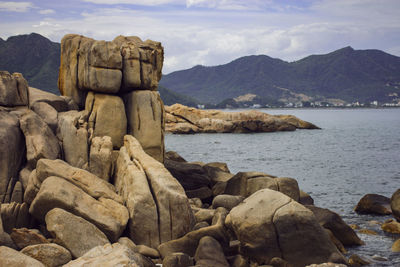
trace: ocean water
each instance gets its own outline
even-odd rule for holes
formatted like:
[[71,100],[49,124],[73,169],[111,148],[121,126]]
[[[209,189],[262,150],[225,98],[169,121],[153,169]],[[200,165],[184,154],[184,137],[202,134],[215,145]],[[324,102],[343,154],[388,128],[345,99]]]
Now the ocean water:
[[383,222],[391,216],[358,215],[353,210],[357,203],[365,194],[374,193],[390,197],[400,186],[400,109],[264,109],[260,111],[272,114],[291,114],[318,125],[323,130],[297,130],[293,132],[260,133],[242,134],[211,134],[179,135],[167,134],[165,140],[167,150],[174,150],[189,161],[211,162],[216,161],[226,162],[232,173],[243,171],[260,171],[281,177],[291,177],[297,179],[301,189],[314,197],[315,205],[337,212],[348,224],[357,224],[362,228],[371,229],[379,233],[375,236],[358,234],[367,244],[362,247],[348,248],[348,256],[354,253],[370,258],[374,255],[384,256],[389,260],[385,262],[374,261],[373,266],[400,266],[400,253],[391,253],[391,246],[396,239],[400,237],[384,233],[374,221]]

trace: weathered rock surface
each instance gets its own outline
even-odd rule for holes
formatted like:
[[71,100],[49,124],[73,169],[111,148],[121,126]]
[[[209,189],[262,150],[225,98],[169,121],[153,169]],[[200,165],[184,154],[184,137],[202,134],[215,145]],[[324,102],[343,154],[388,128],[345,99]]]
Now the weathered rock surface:
[[245,198],[241,196],[223,195],[219,195],[215,197],[212,202],[212,208],[216,209],[216,208],[220,207],[224,207],[225,208],[229,211],[233,208],[241,203],[244,199]]
[[151,192],[151,188],[148,182],[146,174],[139,162],[135,159],[132,160],[127,151],[127,149],[124,145],[120,150],[116,165],[116,169],[114,177],[116,189],[123,198],[129,213],[128,229],[130,238],[137,244],[144,244],[153,247],[157,247],[160,243],[157,206]]
[[59,245],[52,243],[53,244],[40,244],[28,246],[24,248],[21,252],[22,253],[35,259],[41,262],[47,267],[57,267],[67,263],[72,260],[71,253],[65,248]]
[[166,131],[174,133],[222,133],[233,132],[238,133],[259,132],[292,131],[297,128],[304,129],[319,129],[318,127],[310,123],[301,120],[293,116],[276,116],[253,110],[249,111],[233,112],[227,112],[216,110],[200,110],[184,106],[180,104],[173,104],[175,105],[165,107],[166,113]]
[[178,252],[182,252],[191,256],[194,256],[199,242],[202,237],[206,236],[210,236],[217,240],[223,247],[229,247],[229,237],[225,225],[225,220],[228,213],[226,209],[222,208],[218,208],[215,213],[212,224],[211,226],[202,228],[192,231],[188,233],[184,236],[178,239],[172,240],[161,244],[158,248],[158,250],[163,258],[171,254]]
[[21,73],[13,73],[12,75],[6,71],[0,71],[0,106],[6,106],[10,107],[19,106],[28,106],[28,83],[24,78]]
[[71,253],[73,257],[78,258],[93,248],[101,245],[110,244],[104,233],[97,228],[96,226],[82,218],[64,210],[59,208],[54,208],[47,213],[45,218],[47,229],[52,235],[57,243],[68,249]]
[[133,91],[123,96],[128,122],[128,133],[134,136],[140,143],[145,152],[160,162],[164,162],[164,107],[162,101],[158,92],[147,90],[142,90],[138,91]]
[[140,144],[133,136],[128,135],[124,137],[124,146],[126,147],[128,154],[139,162],[147,176],[157,207],[159,219],[160,243],[183,236],[194,226],[194,218],[187,198],[182,187],[179,183],[167,170],[164,165],[145,153]]
[[95,199],[76,186],[61,178],[53,176],[51,176],[43,182],[37,195],[30,207],[29,212],[35,216],[38,220],[43,221],[47,212],[54,208],[59,208],[67,210],[75,215],[79,216],[92,223],[105,233],[110,240],[117,240],[126,226],[128,219],[128,212],[126,208],[120,204],[110,199],[103,198]]
[[66,162],[75,167],[80,168],[87,168],[89,155],[88,154],[88,136],[87,123],[85,119],[85,116],[87,121],[87,114],[83,111],[79,112],[75,110],[72,111],[64,112],[58,114],[58,121],[57,138],[61,141],[63,150],[64,158]]
[[387,215],[392,214],[392,211],[390,205],[390,198],[388,198],[384,196],[376,194],[367,194],[361,198],[354,210],[358,213],[362,214],[366,214]]
[[63,267],[95,267],[99,266],[106,267],[112,267],[116,266],[127,267],[139,267],[144,266],[140,264],[141,260],[139,256],[134,252],[127,247],[119,243],[112,244],[107,244],[103,246],[99,246],[95,247],[79,258],[68,263]]
[[97,93],[89,92],[86,99],[85,110],[88,115],[88,129],[93,133],[93,137],[98,136],[100,137],[107,136],[111,137],[114,149],[120,148],[123,144],[123,138],[127,131],[127,120],[125,112],[124,104],[121,98],[117,96]]
[[52,131],[48,126],[35,112],[28,110],[21,116],[20,121],[20,127],[25,136],[27,152],[26,156],[28,165],[32,169],[34,169],[38,160],[42,158],[51,159],[55,159],[59,158],[60,154],[60,147],[57,139]]
[[38,230],[34,229],[21,228],[19,229],[13,228],[10,236],[16,246],[20,249],[22,249],[28,246],[46,243],[50,243],[49,242]]
[[325,228],[330,230],[333,234],[342,244],[346,246],[363,245],[364,243],[357,235],[351,227],[346,224],[338,214],[327,209],[316,207],[311,205],[309,206],[305,206],[309,209],[314,213],[314,215],[321,226]]
[[25,142],[23,134],[19,127],[19,122],[18,117],[6,111],[0,110],[0,184],[0,203],[5,203],[10,202],[13,189],[18,177],[18,173],[25,155]]
[[400,238],[396,240],[393,244],[391,248],[391,251],[394,252],[400,252]]
[[193,266],[194,264],[193,260],[191,259],[189,255],[182,253],[174,253],[167,256],[163,259],[162,266],[165,267],[186,267]]
[[330,240],[328,235],[325,231],[318,223],[312,212],[303,206],[282,193],[268,189],[263,189],[258,191],[246,199],[239,205],[231,210],[225,222],[229,228],[233,230],[241,244],[240,250],[242,254],[250,257],[260,264],[268,264],[272,258],[279,257],[296,266],[303,266],[313,263],[321,263],[330,261],[345,263],[345,260],[335,246]]
[[53,132],[54,133],[56,133],[58,122],[58,114],[56,110],[50,105],[48,103],[42,102],[35,102],[31,107],[32,110],[43,119],[43,120],[50,128]]
[[300,192],[297,181],[293,178],[281,177],[277,177],[269,175],[264,173],[256,172],[239,172],[234,176],[227,181],[226,184],[225,191],[224,189],[225,194],[236,195],[240,195],[244,197],[248,197],[257,191],[261,189],[267,188],[273,190],[278,191],[290,197],[296,201],[299,201],[300,196]]
[[400,234],[400,223],[392,219],[390,219],[386,221],[381,225],[381,229],[386,232],[396,234]]
[[196,262],[195,266],[202,267],[212,266],[217,267],[230,267],[226,259],[221,246],[215,238],[208,236],[204,236],[206,237],[201,238],[194,257]]
[[391,209],[393,213],[393,215],[396,219],[396,220],[400,222],[400,189],[398,189],[392,196],[390,202]]
[[210,187],[211,183],[210,179],[206,171],[201,165],[184,162],[180,162],[167,159],[163,162],[165,166],[168,170],[179,182],[185,190],[190,190],[197,189],[203,187]]
[[57,112],[65,112],[71,109],[71,107],[69,103],[69,101],[61,96],[56,95],[46,91],[31,87],[28,88],[29,96],[29,106],[32,108],[35,104],[40,103],[44,103],[48,104],[54,108]]
[[161,71],[163,63],[163,48],[160,43],[148,40],[144,42],[137,37],[130,37],[118,36],[112,42],[98,41],[82,36],[73,34],[69,34],[64,36],[61,42],[61,59],[58,84],[60,91],[62,95],[69,96],[82,108],[84,104],[86,92],[88,90],[104,93],[122,93],[140,89],[155,90],[161,77]]
[[93,137],[91,145],[90,150],[89,171],[93,174],[106,181],[109,181],[111,175],[112,167],[112,156],[113,146],[111,138],[108,136],[101,137]]
[[116,193],[113,185],[100,178],[93,174],[87,171],[77,168],[73,167],[69,165],[65,162],[61,160],[53,160],[43,159],[38,162],[36,170],[36,177],[39,183],[41,183],[48,177],[52,176],[56,176],[64,179],[78,187],[95,199],[103,198],[113,200],[117,202],[122,204],[123,202],[122,198]]
[[25,227],[30,228],[32,224],[32,218],[28,211],[30,209],[26,203],[19,203],[11,202],[13,203],[1,204],[1,216],[3,228],[6,233],[11,233],[13,228],[23,228]]
[[22,253],[15,250],[11,248],[3,246],[0,246],[0,266],[5,266],[32,267],[44,267],[46,266],[39,261]]

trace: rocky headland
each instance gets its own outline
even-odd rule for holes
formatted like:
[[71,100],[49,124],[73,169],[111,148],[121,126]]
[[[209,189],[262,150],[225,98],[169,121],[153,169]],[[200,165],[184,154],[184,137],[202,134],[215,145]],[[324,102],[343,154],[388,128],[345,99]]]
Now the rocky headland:
[[[160,263],[163,267],[210,266],[216,267],[231,266],[239,267],[274,266],[344,266],[349,263],[345,254],[347,246],[358,246],[364,244],[355,231],[334,212],[313,205],[313,198],[299,189],[296,179],[255,172],[231,173],[227,165],[219,162],[187,162],[175,152],[164,152],[164,133],[168,117],[174,116],[178,122],[193,125],[205,132],[220,131],[246,132],[273,129],[317,128],[311,124],[289,117],[274,117],[254,112],[227,115],[217,111],[208,111],[210,121],[202,122],[199,114],[206,111],[189,110],[179,105],[166,108],[167,116],[157,90],[163,62],[163,49],[160,43],[148,40],[144,42],[138,38],[120,36],[110,42],[93,40],[82,35],[65,35],[61,43],[61,59],[59,77],[60,96],[32,88],[19,73],[0,71],[0,266],[155,266]],[[391,199],[393,213],[399,221],[399,190]],[[232,122],[245,121],[239,126]],[[231,119],[220,122],[224,116]]]
[[219,110],[202,110],[178,104],[165,107],[166,114],[165,119],[165,131],[178,134],[205,133],[240,133],[263,132],[288,131],[293,131],[297,129],[318,129],[320,128],[311,123],[302,120],[292,115],[272,115],[255,110],[251,110],[232,112],[226,112]]

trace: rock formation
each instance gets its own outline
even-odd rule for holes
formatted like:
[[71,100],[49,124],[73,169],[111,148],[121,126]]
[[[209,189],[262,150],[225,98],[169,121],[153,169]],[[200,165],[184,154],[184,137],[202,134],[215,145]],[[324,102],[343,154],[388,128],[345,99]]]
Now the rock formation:
[[163,49],[160,43],[151,41],[142,42],[139,38],[119,36],[110,42],[94,40],[83,36],[70,34],[64,37],[61,44],[61,63],[59,75],[59,86],[61,97],[30,87],[20,74],[0,73],[0,266],[133,266],[154,267],[158,262],[168,266],[255,266],[259,264],[292,264],[296,266],[327,261],[346,262],[335,246],[362,244],[356,234],[341,220],[339,215],[313,207],[309,209],[296,201],[312,198],[300,190],[296,180],[292,178],[281,178],[258,172],[231,173],[225,163],[187,162],[176,153],[164,153],[164,133],[165,115],[181,132],[237,132],[291,130],[298,128],[317,128],[313,125],[292,117],[272,116],[254,111],[241,113],[206,112],[189,109],[178,105],[166,108],[167,115],[157,90],[163,62]]
[[179,134],[202,133],[239,133],[260,132],[293,131],[297,129],[320,129],[311,123],[301,120],[294,116],[290,115],[271,115],[258,111],[254,110],[235,112],[226,112],[218,110],[201,110],[189,107],[179,104],[165,107],[166,114],[165,131]]

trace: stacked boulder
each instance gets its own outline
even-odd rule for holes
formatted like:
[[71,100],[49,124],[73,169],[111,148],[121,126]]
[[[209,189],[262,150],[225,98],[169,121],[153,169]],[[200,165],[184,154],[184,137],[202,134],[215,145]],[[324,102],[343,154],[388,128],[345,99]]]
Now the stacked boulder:
[[62,97],[29,87],[22,75],[17,73],[0,72],[0,265],[37,266],[155,266],[156,262],[168,266],[244,266],[275,265],[300,266],[331,261],[345,263],[345,259],[339,250],[344,245],[358,245],[362,244],[352,229],[343,222],[338,214],[311,206],[301,205],[313,203],[311,197],[300,190],[295,179],[281,178],[258,172],[240,172],[232,175],[225,163],[188,163],[176,153],[164,153],[164,107],[156,89],[160,78],[163,59],[163,49],[160,43],[149,41],[142,42],[139,38],[119,36],[110,42],[98,41],[79,35],[66,35],[61,42],[61,63],[59,77],[59,87]]
[[[83,166],[86,164],[90,165],[89,157],[86,152],[85,139],[90,140],[86,144],[88,146],[92,137],[110,136],[114,149],[118,149],[122,146],[124,134],[129,134],[137,138],[146,152],[163,163],[164,147],[164,110],[162,102],[157,90],[163,63],[163,48],[160,43],[149,40],[143,42],[137,37],[130,37],[118,36],[112,41],[99,41],[79,35],[69,34],[61,40],[61,59],[58,84],[61,94],[72,98],[83,111],[79,113],[65,114],[61,134],[62,140],[67,139],[63,147],[69,162]],[[73,145],[77,141],[81,143],[80,151],[74,151]],[[68,135],[75,133],[75,139]]]

